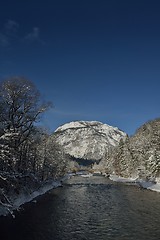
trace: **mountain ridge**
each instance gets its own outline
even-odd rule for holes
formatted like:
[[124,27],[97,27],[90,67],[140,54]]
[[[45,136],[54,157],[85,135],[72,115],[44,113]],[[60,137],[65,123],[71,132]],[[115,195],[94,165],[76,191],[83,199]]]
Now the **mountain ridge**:
[[120,139],[124,138],[128,135],[116,127],[113,127],[107,124],[103,124],[102,122],[94,121],[73,121],[68,123],[67,123],[57,128],[54,133],[55,134],[56,142],[61,145],[66,153],[77,158],[91,159],[98,160],[102,158],[108,148],[113,147],[119,144]]

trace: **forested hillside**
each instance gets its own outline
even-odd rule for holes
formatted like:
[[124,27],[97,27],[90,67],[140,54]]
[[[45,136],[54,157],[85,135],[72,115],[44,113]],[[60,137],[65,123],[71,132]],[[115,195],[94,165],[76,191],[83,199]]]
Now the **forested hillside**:
[[159,179],[160,175],[160,120],[159,118],[152,121],[146,123],[139,128],[134,135],[125,139],[120,141],[119,146],[115,148],[108,152],[103,160],[100,165],[106,172],[110,173],[114,173],[120,176],[127,177],[138,178],[142,179],[151,180]]

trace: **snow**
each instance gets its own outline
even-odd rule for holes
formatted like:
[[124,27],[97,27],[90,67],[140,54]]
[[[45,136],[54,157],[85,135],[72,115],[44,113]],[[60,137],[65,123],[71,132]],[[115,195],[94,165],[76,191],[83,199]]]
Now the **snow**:
[[[9,214],[9,213],[14,217],[15,217],[13,213],[14,210],[18,210],[23,204],[33,201],[32,202],[36,203],[36,202],[35,198],[46,193],[47,192],[52,189],[62,186],[62,184],[61,182],[76,174],[70,173],[72,174],[67,174],[60,180],[62,181],[52,181],[47,183],[43,186],[30,194],[21,193],[18,197],[15,197],[15,199],[12,199],[11,204],[1,204],[0,207],[0,216],[5,216]],[[160,179],[157,179],[157,182],[145,181],[141,179],[135,178],[126,178],[115,175],[111,175],[110,174],[109,179],[116,182],[127,183],[133,183],[143,188],[154,191],[159,192],[160,192]],[[83,173],[78,173],[75,175],[80,175],[85,178],[88,178],[94,175],[95,174],[89,173],[85,174],[85,173],[81,172]],[[106,175],[107,177],[109,176],[107,175]]]
[[66,123],[55,130],[55,133],[57,133],[56,138],[57,143],[61,145],[64,149],[66,153],[77,158],[92,159],[101,159],[104,155],[106,151],[106,148],[108,148],[112,146],[116,146],[122,138],[126,137],[126,133],[123,132],[116,127],[113,127],[103,123],[96,121],[76,121],[74,122]]
[[59,127],[55,130],[55,132],[62,131],[63,131],[70,128],[84,128],[84,124],[82,123],[85,121],[75,121],[77,122],[73,122],[67,123]]
[[150,190],[158,192],[160,192],[160,183],[157,183],[144,181],[140,180],[142,181],[138,181],[139,185],[144,188]]
[[89,178],[94,175],[91,173],[87,173],[89,174],[82,174],[81,177],[88,178]]
[[34,191],[30,194],[25,193],[21,193],[18,197],[14,197],[11,202],[12,202],[12,205],[4,204],[0,206],[0,216],[5,216],[9,214],[7,213],[11,213],[14,218],[13,211],[14,210],[18,210],[20,207],[22,205],[33,200],[37,197],[44,194],[50,190],[58,187],[62,186],[61,181],[52,181],[47,183],[46,184],[38,189],[39,190]]
[[69,129],[78,128],[83,128],[91,126],[92,127],[97,129],[102,133],[106,132],[106,134],[110,133],[111,132],[112,134],[113,129],[116,131],[120,131],[117,127],[113,127],[107,124],[103,124],[102,122],[94,121],[73,121],[75,122],[70,122],[63,125],[59,127],[55,130],[55,132],[62,131]]
[[116,182],[132,183],[134,182],[135,183],[137,179],[138,178],[126,178],[115,175],[111,175],[110,174],[109,179]]
[[109,179],[116,182],[129,183],[134,183],[138,185],[143,188],[154,191],[159,192],[160,192],[160,182],[156,181],[158,182],[154,181],[156,182],[149,181],[145,181],[141,179],[135,178],[126,178],[115,175],[111,175],[110,174]]
[[19,198],[18,198],[14,201],[13,206],[16,208],[27,202],[29,202],[35,198],[46,193],[48,191],[54,188],[61,186],[61,183],[57,181],[53,181],[53,182],[47,184],[39,189],[40,190],[35,191],[31,194],[26,196],[25,194],[20,195]]

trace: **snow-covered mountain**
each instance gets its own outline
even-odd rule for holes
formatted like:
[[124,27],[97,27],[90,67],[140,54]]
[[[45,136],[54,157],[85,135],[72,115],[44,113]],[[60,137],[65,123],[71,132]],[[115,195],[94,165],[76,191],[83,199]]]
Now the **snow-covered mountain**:
[[117,128],[118,127],[113,127],[103,123],[95,121],[75,121],[73,122],[67,123],[61,126],[56,129],[54,134],[55,136],[56,142],[62,146],[65,152],[77,158],[90,159],[95,160],[99,160],[103,157],[106,152],[110,147],[117,146],[120,140],[121,139],[126,137],[126,133],[125,133]]

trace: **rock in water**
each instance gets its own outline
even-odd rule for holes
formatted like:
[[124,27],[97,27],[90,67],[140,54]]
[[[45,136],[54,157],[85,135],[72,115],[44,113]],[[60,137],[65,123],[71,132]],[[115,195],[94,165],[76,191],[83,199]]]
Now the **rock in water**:
[[101,160],[104,155],[109,148],[113,147],[118,145],[121,139],[126,137],[126,133],[125,133],[117,128],[118,127],[113,127],[103,123],[95,121],[76,121],[68,123],[67,123],[59,127],[55,130],[55,138],[57,143],[62,146],[65,152],[66,153],[76,158],[86,159],[91,160]]

